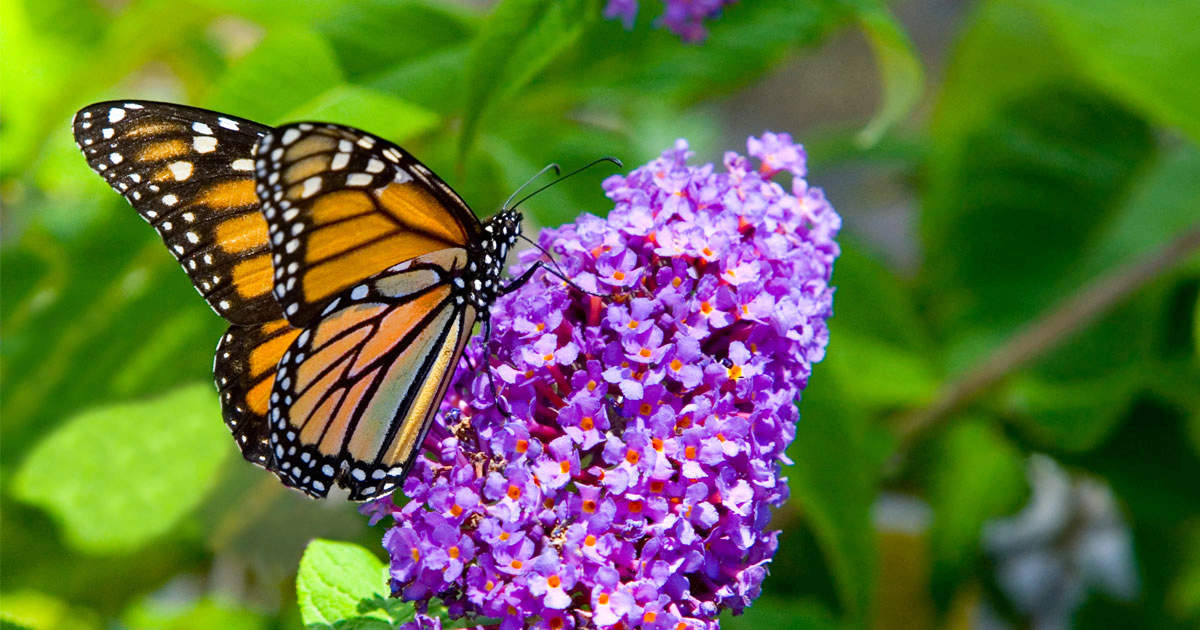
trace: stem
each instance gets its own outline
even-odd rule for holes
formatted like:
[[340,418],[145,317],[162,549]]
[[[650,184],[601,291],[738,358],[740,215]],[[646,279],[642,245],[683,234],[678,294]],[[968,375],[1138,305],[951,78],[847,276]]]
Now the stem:
[[1033,321],[999,347],[988,357],[965,374],[945,384],[933,404],[905,415],[898,420],[898,433],[901,440],[906,442],[940,422],[1012,373],[1065,342],[1138,289],[1179,263],[1200,246],[1200,223],[1161,249],[1098,277]]

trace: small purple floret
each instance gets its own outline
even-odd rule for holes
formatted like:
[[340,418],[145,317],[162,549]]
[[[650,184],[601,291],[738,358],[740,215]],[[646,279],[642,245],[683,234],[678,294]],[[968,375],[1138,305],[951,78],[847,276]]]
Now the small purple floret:
[[[796,403],[815,363],[824,357],[833,292],[830,282],[840,219],[819,190],[806,184],[804,151],[785,134],[766,134],[747,143],[752,158],[727,153],[724,171],[687,165],[688,145],[682,140],[655,161],[603,183],[614,206],[606,220],[586,214],[573,224],[542,231],[539,240],[577,286],[612,297],[587,296],[544,272],[493,305],[491,347],[473,339],[424,448],[402,490],[411,500],[399,508],[387,497],[362,508],[374,520],[390,515],[395,523],[382,540],[391,557],[392,593],[421,605],[440,597],[452,615],[500,619],[499,628],[613,628],[716,629],[720,611],[740,612],[757,597],[776,548],[778,532],[766,530],[770,510],[788,499],[782,469],[798,418]],[[526,250],[512,270],[515,276],[539,259],[540,252]],[[511,417],[497,410],[489,378],[494,379]],[[790,193],[771,177],[783,171],[791,172]],[[419,628],[440,627],[436,618],[418,614]]]
[[[706,38],[707,32],[703,24],[704,20],[716,17],[726,5],[734,4],[738,0],[663,0],[664,10],[657,22],[675,33],[683,40],[689,42],[699,42]],[[604,10],[604,17],[610,19],[620,19],[627,28],[632,28],[638,9],[638,0],[609,0]]]

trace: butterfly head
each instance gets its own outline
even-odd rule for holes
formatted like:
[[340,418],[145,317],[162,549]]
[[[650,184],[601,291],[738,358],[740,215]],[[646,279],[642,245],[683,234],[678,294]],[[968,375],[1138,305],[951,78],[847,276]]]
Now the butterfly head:
[[470,285],[472,289],[470,299],[474,306],[486,316],[490,306],[499,292],[506,256],[520,235],[522,216],[520,212],[513,210],[503,210],[486,221],[482,227],[482,237],[478,243],[479,247],[471,266],[474,276]]

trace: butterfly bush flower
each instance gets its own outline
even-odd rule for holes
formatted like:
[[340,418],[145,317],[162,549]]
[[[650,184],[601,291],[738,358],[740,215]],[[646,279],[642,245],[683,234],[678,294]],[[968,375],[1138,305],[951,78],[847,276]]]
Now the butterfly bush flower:
[[[803,179],[805,153],[784,133],[749,140],[749,158],[729,152],[722,169],[688,165],[688,144],[682,140],[651,163],[603,183],[614,206],[607,219],[586,215],[573,224],[541,232],[540,243],[578,287],[606,298],[581,293],[550,273],[541,273],[493,306],[491,346],[473,340],[425,445],[428,457],[419,458],[403,487],[406,505],[382,499],[362,508],[376,520],[390,515],[394,524],[382,540],[391,557],[391,587],[398,598],[425,603],[438,596],[452,614],[498,619],[500,628],[717,628],[721,610],[740,612],[756,598],[777,544],[778,532],[766,530],[771,510],[788,499],[782,472],[798,418],[796,402],[827,345],[833,290],[829,284],[841,220],[820,192]],[[524,251],[512,273],[519,274],[542,254]],[[436,617],[418,616],[419,627],[440,627]],[[492,378],[510,414],[496,408]],[[789,172],[791,193],[774,176]]]
[[[692,42],[701,41],[708,35],[702,21],[717,16],[725,5],[733,4],[737,0],[663,0],[664,10],[659,19],[659,23],[678,35],[685,41]],[[638,0],[609,0],[604,10],[604,16],[609,19],[620,19],[627,28],[632,28],[639,7]]]

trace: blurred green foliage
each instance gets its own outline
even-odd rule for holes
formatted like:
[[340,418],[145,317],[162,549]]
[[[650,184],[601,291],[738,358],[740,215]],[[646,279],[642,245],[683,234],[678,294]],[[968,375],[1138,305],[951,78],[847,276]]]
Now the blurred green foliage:
[[[212,0],[6,0],[0,4],[0,193],[2,197],[0,431],[0,619],[30,628],[389,627],[407,613],[385,597],[378,536],[348,505],[308,503],[239,459],[219,420],[210,380],[212,347],[221,330],[152,233],[86,166],[72,144],[67,123],[76,108],[107,97],[183,101],[274,124],[307,117],[356,125],[407,145],[485,213],[547,161],[573,165],[607,154],[637,165],[682,136],[707,160],[726,148],[716,105],[845,29],[860,29],[878,60],[882,98],[873,118],[808,139],[813,183],[837,168],[898,175],[918,204],[919,266],[907,270],[872,248],[849,220],[834,281],[838,289],[830,350],[806,392],[788,476],[793,500],[775,518],[784,535],[761,601],[726,627],[905,627],[915,622],[962,626],[983,597],[997,599],[993,566],[980,545],[985,522],[1018,510],[1031,495],[1024,466],[1035,451],[1111,485],[1133,537],[1139,594],[1129,602],[1091,596],[1075,616],[1079,626],[1116,620],[1141,627],[1188,627],[1200,622],[1200,265],[1195,254],[1144,282],[1132,295],[917,434],[902,431],[899,420],[934,403],[953,379],[969,373],[1064,298],[1198,228],[1200,197],[1200,4],[1069,0],[983,0],[967,10],[936,86],[928,90],[904,29],[874,0],[743,0],[711,23],[708,41],[691,46],[652,26],[650,1],[634,30],[600,18],[602,0],[505,0],[485,9],[434,0],[293,2]],[[583,176],[550,190],[527,206],[536,224],[554,225],[606,209],[595,178]],[[904,528],[880,516],[880,496],[912,496],[928,510],[927,522]],[[925,117],[907,118],[921,99],[933,104]]]

